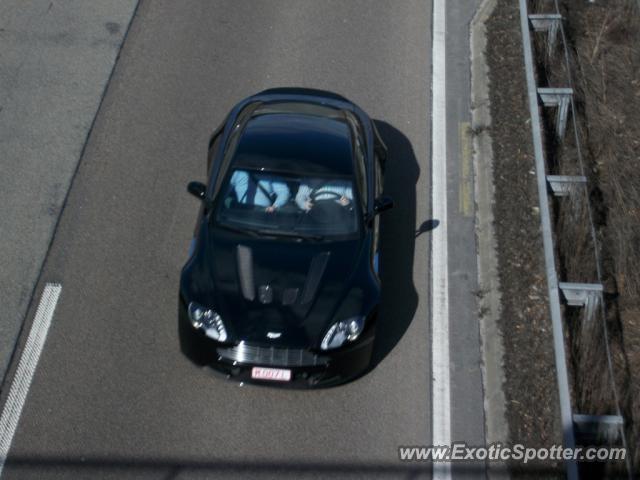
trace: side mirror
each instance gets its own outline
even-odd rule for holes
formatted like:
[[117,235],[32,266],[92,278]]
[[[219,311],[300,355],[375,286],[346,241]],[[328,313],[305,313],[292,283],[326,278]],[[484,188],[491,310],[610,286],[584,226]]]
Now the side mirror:
[[384,195],[375,199],[374,204],[374,213],[378,214],[390,209],[394,207],[394,200],[389,196]]
[[200,182],[193,181],[188,184],[187,189],[188,192],[200,200],[204,200],[206,192],[206,185]]

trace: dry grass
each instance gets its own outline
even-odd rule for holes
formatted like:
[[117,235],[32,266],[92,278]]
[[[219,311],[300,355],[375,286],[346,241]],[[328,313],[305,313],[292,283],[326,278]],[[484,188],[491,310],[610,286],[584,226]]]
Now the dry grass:
[[[585,173],[589,181],[588,191],[600,249],[610,343],[616,378],[636,468],[640,465],[640,452],[637,444],[640,437],[640,10],[638,3],[627,0],[610,0],[591,3],[572,0],[561,0],[561,6],[569,46],[578,132],[584,158]],[[569,312],[569,323],[575,404],[589,413],[614,413],[601,322],[584,325],[577,312]],[[591,240],[585,191],[555,203],[557,243],[562,280],[595,282],[594,246]],[[580,174],[573,128],[568,128],[566,139],[557,143],[551,138],[547,143],[551,169],[561,174]],[[538,55],[543,81],[552,86],[565,87],[567,75],[562,52],[560,47],[549,58],[542,53]],[[549,12],[554,10],[553,0],[533,1],[533,12]],[[536,43],[538,53],[543,51],[541,38]]]
[[634,3],[626,1],[610,1],[606,7],[586,11],[585,22],[600,25],[597,32],[591,31],[581,39],[582,45],[576,45],[577,63],[580,69],[578,79],[583,101],[587,139],[592,167],[599,180],[607,210],[607,233],[603,238],[613,243],[606,245],[612,254],[618,291],[628,306],[638,306],[640,302],[640,82],[640,18]]

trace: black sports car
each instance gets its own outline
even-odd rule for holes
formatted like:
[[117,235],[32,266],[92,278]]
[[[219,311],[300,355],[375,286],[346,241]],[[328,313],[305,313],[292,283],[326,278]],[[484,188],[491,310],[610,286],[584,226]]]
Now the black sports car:
[[379,213],[394,206],[391,198],[382,195],[383,173],[387,152],[373,122],[360,108],[338,94],[294,87],[266,90],[240,102],[209,139],[207,185],[191,181],[187,190],[202,201],[188,260],[181,273],[179,300],[179,332],[182,351],[195,363],[210,366],[238,380],[301,387],[326,386],[342,383],[363,374],[370,366],[380,295],[378,268]]

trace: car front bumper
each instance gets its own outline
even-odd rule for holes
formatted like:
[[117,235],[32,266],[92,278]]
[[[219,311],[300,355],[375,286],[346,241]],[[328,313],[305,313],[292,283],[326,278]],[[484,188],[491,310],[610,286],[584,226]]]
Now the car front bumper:
[[[353,380],[366,373],[370,369],[375,333],[375,324],[367,325],[361,336],[355,343],[333,351],[325,351],[297,350],[265,347],[243,343],[238,345],[225,345],[208,338],[204,333],[193,328],[187,316],[186,307],[181,303],[179,307],[179,333],[181,349],[184,355],[197,365],[209,367],[235,381],[259,384],[283,388],[315,388],[335,386]],[[252,367],[261,367],[287,369],[291,371],[291,381],[282,381],[257,380],[251,377]]]

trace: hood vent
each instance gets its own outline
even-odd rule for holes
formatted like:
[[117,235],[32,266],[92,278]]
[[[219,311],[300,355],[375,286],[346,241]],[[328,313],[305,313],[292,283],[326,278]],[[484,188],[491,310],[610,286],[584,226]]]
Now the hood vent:
[[314,257],[311,262],[302,294],[301,303],[304,304],[311,302],[315,297],[316,293],[330,256],[330,252],[322,252]]
[[267,285],[263,285],[258,288],[258,295],[259,301],[263,304],[268,304],[272,302],[273,300],[273,290],[271,286]]
[[241,290],[244,298],[250,301],[254,301],[255,295],[254,275],[253,268],[253,256],[252,251],[249,247],[238,245],[237,248],[237,267]]
[[[307,304],[313,301],[316,295],[330,256],[330,252],[323,252],[316,255],[312,258],[302,290],[300,295],[300,288],[284,288],[278,296],[281,296],[281,301],[283,305],[293,305],[298,301],[302,304]],[[256,300],[256,291],[254,271],[253,252],[251,248],[243,245],[238,245],[236,249],[237,269],[240,287],[243,297],[250,302]],[[268,285],[259,285],[257,293],[258,301],[263,304],[271,304],[274,300],[274,290],[272,286]]]
[[282,304],[285,305],[290,305],[295,303],[298,296],[298,288],[287,288],[283,290],[282,299]]

